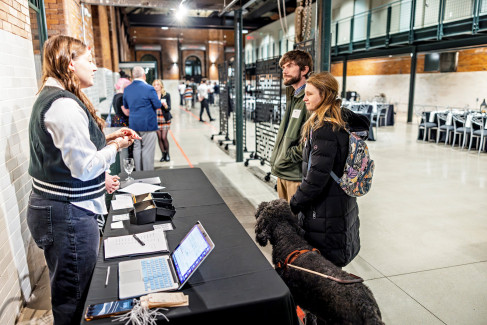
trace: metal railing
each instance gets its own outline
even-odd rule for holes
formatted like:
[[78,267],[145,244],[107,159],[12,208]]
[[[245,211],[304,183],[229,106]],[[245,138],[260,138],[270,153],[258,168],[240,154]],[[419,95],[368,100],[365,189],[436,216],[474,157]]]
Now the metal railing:
[[[387,39],[392,34],[411,31],[411,27],[416,30],[437,25],[441,25],[461,20],[474,18],[478,19],[478,16],[487,14],[487,0],[439,0],[417,1],[414,9],[412,0],[400,0],[377,7],[361,13],[332,22],[332,46],[342,45],[365,40],[368,45],[370,39],[386,36]],[[438,30],[439,39],[443,35],[440,27]],[[414,25],[410,22],[414,17]]]

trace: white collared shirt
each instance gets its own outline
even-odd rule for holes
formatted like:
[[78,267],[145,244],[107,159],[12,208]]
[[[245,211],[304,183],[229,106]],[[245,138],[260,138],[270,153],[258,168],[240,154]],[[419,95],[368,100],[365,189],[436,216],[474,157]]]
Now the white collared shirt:
[[[88,127],[89,120],[87,115],[83,108],[74,100],[70,98],[59,98],[52,103],[51,107],[47,111],[45,115],[44,123],[53,140],[54,144],[61,152],[63,161],[71,172],[72,177],[85,181],[93,179],[106,171],[115,160],[116,152],[115,146],[106,146],[99,151],[91,140]],[[106,214],[107,212],[105,201],[105,197],[103,196],[89,200],[77,202],[72,202],[72,204],[98,214]],[[44,85],[65,89],[56,79],[50,77]]]
[[197,89],[198,93],[198,95],[206,99],[208,99],[208,86],[204,83],[203,83],[199,85]]

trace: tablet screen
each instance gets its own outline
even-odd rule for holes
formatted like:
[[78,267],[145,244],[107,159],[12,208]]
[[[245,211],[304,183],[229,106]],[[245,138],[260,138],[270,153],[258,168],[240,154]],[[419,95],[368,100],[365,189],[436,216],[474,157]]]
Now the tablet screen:
[[213,248],[213,244],[201,225],[198,222],[190,231],[174,251],[172,255],[173,263],[175,267],[177,275],[182,286],[188,279],[203,261]]

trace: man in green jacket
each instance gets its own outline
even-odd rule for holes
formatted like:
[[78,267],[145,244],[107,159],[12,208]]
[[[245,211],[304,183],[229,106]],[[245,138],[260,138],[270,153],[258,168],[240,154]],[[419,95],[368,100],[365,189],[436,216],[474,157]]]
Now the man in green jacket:
[[313,68],[313,61],[311,55],[305,51],[297,50],[286,52],[280,60],[279,64],[283,71],[283,78],[286,89],[286,110],[282,118],[279,130],[276,139],[275,146],[270,159],[271,169],[271,173],[277,177],[277,189],[279,198],[285,199],[289,202],[291,198],[295,193],[301,182],[302,176],[302,172],[301,167],[303,158],[302,157],[301,128],[309,116],[303,101],[306,80]]

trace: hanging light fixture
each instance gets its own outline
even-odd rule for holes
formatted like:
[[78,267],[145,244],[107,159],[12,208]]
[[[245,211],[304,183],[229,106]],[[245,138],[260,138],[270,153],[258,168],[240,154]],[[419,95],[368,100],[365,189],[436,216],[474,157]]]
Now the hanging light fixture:
[[186,7],[186,6],[183,5],[183,3],[181,3],[176,11],[175,16],[177,21],[182,22],[186,16],[188,11]]

